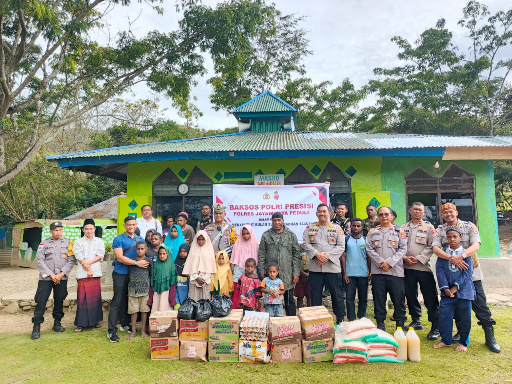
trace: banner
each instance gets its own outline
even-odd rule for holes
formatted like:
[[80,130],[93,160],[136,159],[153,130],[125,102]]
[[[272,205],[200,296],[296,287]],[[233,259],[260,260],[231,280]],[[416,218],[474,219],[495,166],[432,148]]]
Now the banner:
[[235,226],[240,236],[241,227],[246,224],[250,224],[253,228],[259,242],[263,233],[272,226],[272,214],[278,211],[282,213],[284,218],[284,224],[297,235],[298,240],[302,243],[302,235],[306,226],[312,222],[317,221],[316,210],[318,204],[323,203],[329,205],[329,185],[322,183],[315,184],[259,186],[248,185],[213,184],[213,198],[214,204],[222,204],[226,206],[226,221]]

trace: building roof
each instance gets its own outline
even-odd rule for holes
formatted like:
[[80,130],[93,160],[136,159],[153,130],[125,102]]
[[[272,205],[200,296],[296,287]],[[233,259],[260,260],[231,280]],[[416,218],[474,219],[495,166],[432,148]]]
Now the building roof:
[[[448,149],[471,152],[471,156],[456,159],[483,159],[512,158],[512,137],[441,136],[405,134],[335,132],[326,132],[277,132],[265,133],[245,132],[190,139],[115,147],[46,157],[51,161],[57,161],[61,167],[69,167],[86,172],[122,179],[127,175],[127,163],[184,159],[222,159],[255,158],[313,157],[323,156],[336,157],[416,156],[434,156],[443,157]],[[499,153],[505,153],[505,157],[492,157]]]
[[85,219],[113,219],[117,220],[117,213],[118,195],[94,205],[76,213],[71,215],[64,218],[65,220],[78,219],[82,220]]
[[297,110],[281,99],[270,91],[266,91],[250,100],[230,112],[234,114],[243,113],[253,113],[276,112],[296,112]]

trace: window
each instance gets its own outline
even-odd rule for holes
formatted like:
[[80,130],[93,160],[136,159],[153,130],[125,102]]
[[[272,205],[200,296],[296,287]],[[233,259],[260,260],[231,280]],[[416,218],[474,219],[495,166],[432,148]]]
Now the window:
[[477,219],[474,196],[475,196],[474,188],[475,179],[473,175],[456,164],[451,164],[439,179],[420,168],[417,169],[405,178],[406,183],[407,207],[414,202],[420,202],[424,204],[426,213],[424,218],[436,226],[444,221],[440,216],[440,207],[445,203],[450,202],[455,204],[459,213],[459,219],[477,224]]

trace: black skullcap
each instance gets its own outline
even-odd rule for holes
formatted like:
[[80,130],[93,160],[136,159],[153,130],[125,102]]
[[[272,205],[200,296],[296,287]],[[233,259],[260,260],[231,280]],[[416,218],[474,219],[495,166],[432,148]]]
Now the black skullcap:
[[281,212],[274,212],[272,216],[272,220],[277,218],[282,219],[283,219],[283,216]]

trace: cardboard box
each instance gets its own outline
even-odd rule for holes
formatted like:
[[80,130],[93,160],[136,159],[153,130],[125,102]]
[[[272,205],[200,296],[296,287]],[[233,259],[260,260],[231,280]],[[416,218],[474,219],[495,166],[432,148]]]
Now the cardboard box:
[[180,343],[180,349],[179,354],[180,360],[189,361],[202,361],[207,362],[207,341],[181,340]]
[[239,340],[239,361],[249,363],[266,363],[270,362],[270,356],[269,343],[265,341]]
[[297,342],[288,344],[273,344],[271,348],[271,352],[272,362],[277,363],[302,363],[302,356],[301,341]]
[[239,362],[239,344],[238,340],[234,341],[208,341],[208,361],[213,362]]
[[208,322],[209,324],[208,337],[208,341],[234,341],[238,342],[239,338],[239,328],[243,315],[243,309],[233,309],[229,315],[225,317],[211,317]]
[[150,338],[151,358],[153,360],[179,360],[179,342],[177,338]]
[[270,340],[272,344],[290,344],[300,342],[302,338],[300,319],[296,316],[289,316],[285,317],[274,317],[270,319]]
[[149,322],[150,336],[154,338],[162,338],[166,337],[171,338],[178,338],[178,317],[177,319],[178,311],[167,311],[165,312],[156,312],[149,317]]
[[204,322],[199,322],[195,320],[186,320],[180,319],[179,336],[179,340],[186,340],[207,341],[208,337],[208,321]]
[[307,363],[320,362],[333,361],[333,339],[329,338],[329,339],[311,341],[303,340],[302,343],[303,363]]
[[318,309],[299,312],[299,317],[303,334],[305,340],[321,340],[335,337],[334,336],[334,321],[332,315],[324,307],[320,307],[324,309]]

